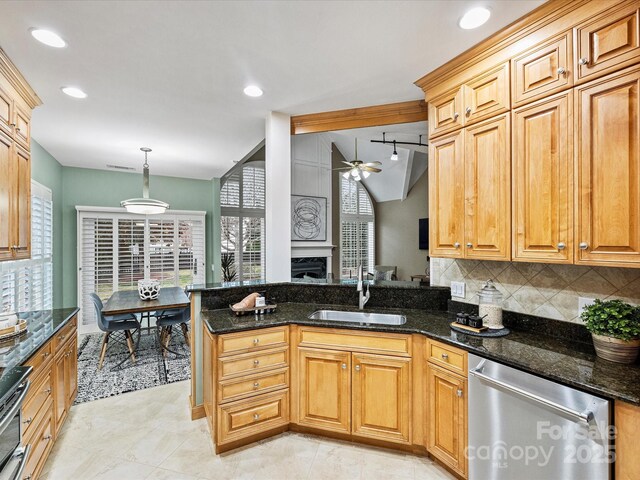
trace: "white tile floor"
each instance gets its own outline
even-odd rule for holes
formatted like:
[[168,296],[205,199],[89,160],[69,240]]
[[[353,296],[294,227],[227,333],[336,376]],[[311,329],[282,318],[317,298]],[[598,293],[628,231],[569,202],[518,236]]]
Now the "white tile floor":
[[74,406],[40,478],[44,480],[79,480],[102,479],[127,480],[283,480],[287,479],[372,480],[446,480],[454,478],[443,469],[427,459],[388,450],[363,446],[312,436],[288,433],[221,455],[214,455],[205,418],[191,422],[188,409],[189,382],[180,382]]

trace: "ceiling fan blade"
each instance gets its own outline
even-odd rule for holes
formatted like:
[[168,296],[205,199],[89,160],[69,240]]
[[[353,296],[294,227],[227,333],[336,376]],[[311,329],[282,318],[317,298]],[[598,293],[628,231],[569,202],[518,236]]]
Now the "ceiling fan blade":
[[350,170],[354,167],[340,167],[338,168],[334,168],[331,170],[335,171],[344,170],[347,171],[345,170]]
[[378,173],[382,171],[382,169],[371,167],[365,166],[361,166],[360,168],[361,170],[376,173]]
[[375,162],[369,162],[364,164],[364,166],[372,167],[380,165],[382,165],[382,163],[378,161],[373,161]]
[[352,162],[342,161],[342,162],[342,163],[347,165],[352,168],[355,166],[351,163]]

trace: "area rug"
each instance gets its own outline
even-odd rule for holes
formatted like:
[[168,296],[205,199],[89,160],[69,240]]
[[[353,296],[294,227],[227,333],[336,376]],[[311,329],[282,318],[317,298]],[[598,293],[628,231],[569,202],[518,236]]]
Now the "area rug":
[[132,363],[130,358],[119,367],[115,368],[129,353],[125,345],[114,343],[107,352],[102,370],[98,370],[98,363],[103,333],[87,334],[80,337],[78,351],[78,393],[75,403],[77,404],[161,385],[189,379],[191,374],[190,363],[190,351],[185,344],[181,333],[174,330],[171,340],[170,349],[185,356],[177,356],[168,352],[164,358],[161,352],[155,330],[142,333],[136,356],[136,362]]

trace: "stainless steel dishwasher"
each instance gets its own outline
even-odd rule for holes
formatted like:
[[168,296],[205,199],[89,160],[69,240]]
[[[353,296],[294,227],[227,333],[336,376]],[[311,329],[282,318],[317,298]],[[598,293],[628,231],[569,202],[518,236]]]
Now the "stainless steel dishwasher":
[[606,480],[611,478],[611,462],[610,405],[608,401],[474,355],[469,354],[468,422],[469,442],[467,453],[469,460],[469,480]]

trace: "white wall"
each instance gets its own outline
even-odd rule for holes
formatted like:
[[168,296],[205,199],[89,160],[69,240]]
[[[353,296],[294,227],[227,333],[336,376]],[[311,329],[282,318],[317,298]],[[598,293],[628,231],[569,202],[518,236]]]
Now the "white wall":
[[290,116],[279,112],[270,112],[266,119],[266,203],[265,207],[266,239],[266,280],[271,282],[284,281],[290,281],[291,277],[291,185],[291,137]]

